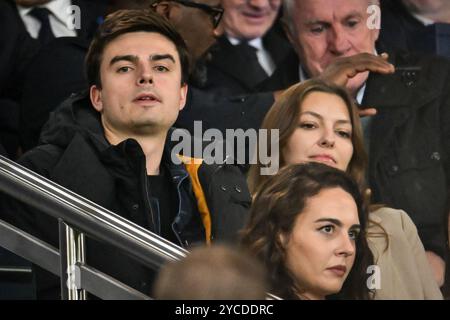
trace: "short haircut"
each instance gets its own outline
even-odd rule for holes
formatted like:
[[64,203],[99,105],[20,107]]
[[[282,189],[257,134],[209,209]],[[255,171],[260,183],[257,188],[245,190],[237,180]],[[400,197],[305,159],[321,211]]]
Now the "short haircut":
[[241,252],[224,245],[215,245],[196,248],[182,260],[170,263],[162,268],[156,281],[153,292],[156,299],[193,300],[259,300],[265,298],[267,289],[265,269],[259,261],[247,253]]
[[[283,15],[282,20],[285,25],[288,29],[292,35],[295,35],[297,31],[294,25],[294,21],[298,19],[294,16],[294,11],[295,2],[299,2],[304,0],[283,0],[282,6],[283,10],[282,9]],[[379,5],[380,0],[365,0],[368,1],[368,5]]]
[[189,54],[185,43],[181,36],[167,19],[156,13],[152,9],[146,10],[120,10],[108,15],[104,22],[97,31],[92,41],[86,57],[85,64],[86,73],[89,86],[95,85],[99,88],[102,88],[100,73],[100,68],[105,47],[115,39],[123,34],[137,32],[154,32],[163,35],[174,44],[178,53],[180,61],[182,74],[181,79],[182,84],[186,83],[189,76]]

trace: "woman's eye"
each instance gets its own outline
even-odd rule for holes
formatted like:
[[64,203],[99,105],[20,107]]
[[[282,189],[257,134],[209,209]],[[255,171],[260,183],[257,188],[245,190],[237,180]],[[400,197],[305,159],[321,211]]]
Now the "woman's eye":
[[359,234],[359,231],[357,231],[353,230],[355,231],[351,231],[349,232],[349,236],[352,240],[356,240]]
[[347,139],[351,138],[351,133],[347,131],[342,130],[338,130],[337,132],[340,137],[347,138]]
[[313,129],[317,127],[314,123],[310,123],[304,122],[305,123],[300,123],[300,128],[307,129]]
[[164,66],[155,66],[155,70],[159,72],[166,72],[170,70],[166,67]]

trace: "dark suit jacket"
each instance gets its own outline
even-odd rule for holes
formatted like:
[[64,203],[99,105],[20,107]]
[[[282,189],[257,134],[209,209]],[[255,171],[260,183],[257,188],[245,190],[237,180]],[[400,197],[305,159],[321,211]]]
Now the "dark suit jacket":
[[[379,40],[385,46],[389,49],[398,49],[412,52],[441,55],[450,58],[450,25],[445,26],[444,24],[438,27],[440,31],[436,31],[436,25],[428,27],[425,26],[413,16],[407,10],[400,0],[381,0],[381,10],[382,14],[380,35]],[[442,33],[440,43],[438,42],[436,34]]]
[[8,3],[3,0],[0,0],[0,104],[0,141],[6,149],[9,157],[15,158],[19,144],[18,133],[19,106],[18,102],[22,93],[23,80],[27,69],[33,57],[39,49],[39,43],[30,37],[25,29],[23,24],[15,9]]
[[[76,30],[77,36],[81,38],[88,39],[92,39],[93,36],[106,11],[106,4],[100,1],[78,0],[72,0],[72,5],[80,6],[81,20],[80,29]],[[10,6],[10,7],[14,9],[16,15],[22,23],[23,27],[24,25],[18,13],[17,8],[13,0],[6,0]]]
[[86,39],[77,37],[61,37],[55,39],[46,45],[35,57],[24,80],[23,97],[21,101],[20,126],[20,135],[22,148],[25,152],[37,145],[40,132],[43,126],[48,119],[50,113],[63,101],[72,94],[87,89],[88,86],[84,71],[84,59],[89,46],[90,41]]
[[[257,91],[254,85],[254,76],[246,58],[240,53],[238,48],[230,43],[226,36],[222,36],[218,41],[216,45],[212,47],[210,51],[212,56],[207,65],[207,85],[203,88],[210,92],[215,92],[226,95],[234,95],[253,92]],[[276,66],[283,61],[285,57],[292,49],[287,39],[282,36],[274,30],[271,30],[264,36],[263,41],[264,46],[269,53]]]
[[[72,80],[78,85],[80,76],[83,71],[82,65],[72,64],[78,57],[76,52],[68,52],[67,64],[58,64],[58,52],[49,51],[50,44],[44,48],[38,59],[34,60],[40,48],[39,42],[30,37],[18,12],[14,0],[0,0],[0,39],[2,46],[0,53],[0,100],[0,123],[1,139],[10,156],[14,157],[19,144],[19,131],[26,136],[25,149],[37,142],[41,125],[46,121],[48,112],[66,97],[67,91],[59,89]],[[85,0],[72,0],[72,4],[80,7],[81,17],[81,29],[77,30],[77,36],[74,41],[89,42],[97,28],[101,18],[106,9],[107,5]],[[19,123],[19,113],[23,114],[26,119],[30,119],[30,128]],[[73,74],[77,75],[75,80],[69,79]],[[52,78],[53,73],[59,74]],[[73,72],[67,72],[69,68]],[[43,120],[41,114],[45,114]],[[30,138],[33,142],[29,143]]]
[[81,17],[80,28],[77,32],[77,37],[68,37],[56,38],[44,47],[36,56],[26,75],[23,80],[24,86],[23,98],[21,101],[20,134],[21,143],[24,151],[29,150],[37,144],[40,131],[47,119],[50,112],[72,93],[86,89],[87,83],[84,73],[84,57],[93,36],[106,11],[106,4],[102,2],[97,2],[85,0],[72,0],[72,4],[80,7]]
[[3,0],[0,0],[0,41],[1,45],[0,54],[0,98],[7,98],[16,100],[20,97],[21,91],[21,86],[26,69],[33,57],[39,49],[39,43],[28,35],[23,23],[14,7],[9,3]]
[[[362,105],[377,108],[377,115],[372,118],[370,133],[369,172],[369,183],[373,193],[373,200],[391,207],[405,210],[416,224],[425,248],[444,256],[446,249],[446,231],[450,189],[450,66],[446,59],[407,54],[396,54],[390,53],[390,60],[396,67],[418,67],[421,71],[399,71],[392,75],[369,74]],[[299,81],[298,68],[299,61],[292,55],[273,76],[267,86],[276,89],[285,88]]]

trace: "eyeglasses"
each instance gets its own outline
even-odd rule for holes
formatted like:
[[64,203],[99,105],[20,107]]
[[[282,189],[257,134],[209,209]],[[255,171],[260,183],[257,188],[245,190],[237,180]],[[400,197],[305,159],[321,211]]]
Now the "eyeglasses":
[[[208,14],[211,18],[214,29],[217,28],[220,22],[223,15],[224,9],[220,7],[213,7],[205,4],[188,1],[182,0],[165,0],[165,1],[170,2],[170,1],[175,2],[187,7],[197,8],[202,10]],[[151,6],[156,7],[158,3],[165,2],[164,1],[157,1]]]

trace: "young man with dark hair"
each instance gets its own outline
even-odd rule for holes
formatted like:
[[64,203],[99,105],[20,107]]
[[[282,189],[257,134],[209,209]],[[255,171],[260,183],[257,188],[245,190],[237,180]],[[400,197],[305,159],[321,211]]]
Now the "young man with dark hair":
[[[188,53],[183,40],[168,21],[151,11],[123,10],[110,15],[101,26],[93,40],[86,59],[86,65],[90,86],[90,96],[79,95],[67,100],[51,117],[42,134],[42,144],[25,154],[18,162],[23,165],[75,192],[183,247],[189,247],[195,243],[208,243],[214,240],[235,241],[238,230],[245,224],[247,209],[251,200],[244,178],[237,167],[209,165],[183,157],[184,165],[172,161],[171,128],[186,101],[188,68]],[[152,280],[151,272],[111,247],[88,238],[87,245],[87,260],[90,265],[115,277],[135,289],[148,293]],[[57,220],[8,199],[2,208],[2,217],[57,247],[58,241]],[[38,282],[38,297],[54,297],[56,282]]]

